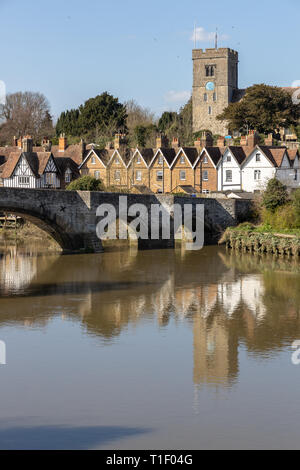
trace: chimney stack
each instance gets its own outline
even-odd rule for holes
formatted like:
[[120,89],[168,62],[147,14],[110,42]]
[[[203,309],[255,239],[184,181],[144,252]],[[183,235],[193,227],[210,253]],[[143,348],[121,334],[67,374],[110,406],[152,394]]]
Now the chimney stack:
[[271,132],[266,139],[265,137],[265,145],[268,146],[273,146],[274,144],[273,135]]
[[52,146],[51,142],[48,137],[44,137],[42,141],[42,147],[44,152],[48,152],[51,151],[51,146]]
[[221,148],[225,148],[226,144],[225,139],[223,136],[219,136],[217,140],[217,147]]
[[67,146],[67,138],[66,138],[64,133],[60,135],[59,140],[59,152],[64,152],[66,150]]
[[156,149],[158,150],[160,148],[167,148],[168,146],[168,140],[165,136],[161,135],[156,138]]
[[179,139],[175,137],[173,137],[172,142],[172,147],[174,150],[178,150],[180,145]]
[[18,140],[14,135],[13,140],[13,145],[14,147],[18,147]]
[[259,136],[255,130],[251,130],[248,135],[247,138],[248,145],[246,146],[251,149],[255,147],[259,142]]
[[114,144],[114,149],[116,150],[120,150],[120,152],[122,152],[126,150],[127,146],[127,141],[126,136],[125,134],[117,133],[116,135],[115,133]]
[[17,145],[18,149],[22,150],[22,141],[23,137],[21,135],[17,141]]
[[213,146],[213,140],[212,136],[209,132],[205,132],[205,130],[202,134],[200,141],[201,141],[201,146],[204,147],[209,147]]
[[196,148],[196,149],[200,151],[202,147],[201,141],[200,137],[199,139],[198,137],[196,141],[194,141],[194,145]]
[[240,141],[240,146],[245,147],[249,146],[248,145],[248,139],[246,135],[245,136],[241,136]]
[[81,139],[80,143],[81,147],[82,161],[86,150],[86,144],[82,138]]
[[26,153],[32,153],[33,149],[33,141],[31,137],[32,136],[26,135],[22,140],[22,151]]

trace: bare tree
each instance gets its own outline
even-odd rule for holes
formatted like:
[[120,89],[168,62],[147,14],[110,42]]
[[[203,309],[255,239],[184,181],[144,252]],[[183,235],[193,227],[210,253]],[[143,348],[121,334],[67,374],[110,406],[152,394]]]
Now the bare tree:
[[5,104],[0,106],[0,118],[3,122],[0,129],[1,140],[5,139],[11,141],[13,136],[30,135],[36,140],[38,140],[45,135],[52,135],[53,131],[53,127],[52,118],[50,112],[50,107],[47,99],[43,94],[34,92],[19,92],[7,95]]

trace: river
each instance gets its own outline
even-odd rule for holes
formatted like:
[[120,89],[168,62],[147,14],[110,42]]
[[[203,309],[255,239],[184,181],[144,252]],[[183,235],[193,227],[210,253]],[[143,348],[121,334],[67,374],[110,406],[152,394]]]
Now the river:
[[6,344],[6,364],[0,366],[0,449],[176,449],[299,448],[300,396],[300,365],[293,364],[293,342],[300,339],[300,266],[298,261],[277,259],[273,257],[230,253],[223,248],[209,246],[198,252],[190,252],[180,248],[173,250],[137,251],[135,247],[110,249],[102,254],[64,255],[42,249],[37,244],[20,247],[7,245],[1,249],[0,266],[0,340]]

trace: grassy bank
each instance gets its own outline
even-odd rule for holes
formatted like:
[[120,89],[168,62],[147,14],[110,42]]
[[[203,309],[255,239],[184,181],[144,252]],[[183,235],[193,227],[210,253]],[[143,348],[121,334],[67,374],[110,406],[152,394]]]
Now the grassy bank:
[[7,241],[12,241],[20,243],[24,242],[44,242],[48,245],[53,247],[57,245],[53,238],[45,232],[40,229],[36,226],[30,223],[26,222],[24,225],[20,225],[15,228],[10,228],[0,229],[0,240]]
[[279,231],[269,226],[263,225],[264,224],[256,226],[248,223],[244,223],[236,227],[231,227],[226,230],[219,243],[225,243],[228,248],[236,250],[260,253],[265,253],[276,254],[282,256],[300,256],[300,229],[294,229],[290,230],[286,229]]

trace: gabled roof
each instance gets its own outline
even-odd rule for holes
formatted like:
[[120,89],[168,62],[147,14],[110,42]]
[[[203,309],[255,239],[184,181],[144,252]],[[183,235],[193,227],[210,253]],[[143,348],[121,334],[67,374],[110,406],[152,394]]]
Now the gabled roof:
[[[93,148],[87,152],[84,159],[78,167],[78,169],[82,169],[81,168],[86,162],[90,157],[93,154],[98,158],[105,167],[107,167],[108,163],[113,155],[114,151],[113,149],[108,150],[106,149],[97,149]],[[62,157],[63,155],[58,153],[57,157]]]
[[6,162],[3,166],[2,174],[1,177],[4,178],[10,178],[22,154],[21,150],[17,152],[12,152],[9,156]]
[[194,167],[196,166],[198,162],[201,158],[204,152],[205,153],[206,153],[211,160],[214,166],[216,167],[222,156],[222,153],[219,147],[204,147],[201,152],[194,165]]
[[115,156],[116,155],[120,158],[126,169],[131,159],[131,153],[130,149],[126,148],[124,151],[120,152],[118,149],[114,150],[107,164],[107,166],[109,165]]
[[83,154],[82,151],[82,145],[80,144],[76,144],[72,145],[68,145],[64,152],[59,151],[59,146],[57,145],[51,147],[51,151],[55,158],[56,157],[65,157],[70,158],[76,162],[79,166],[85,158],[88,152],[90,152],[86,150]]
[[127,166],[129,167],[129,166],[137,154],[139,154],[144,162],[147,168],[149,168],[149,166],[154,156],[154,152],[152,148],[139,149],[137,148],[133,153],[132,157],[131,157]]
[[2,178],[10,178],[12,175],[19,161],[21,156],[24,156],[34,176],[38,178],[44,173],[45,169],[50,158],[52,154],[51,152],[28,153],[18,151],[20,152],[15,152],[10,154],[6,163],[3,165]]
[[265,155],[275,167],[280,167],[282,163],[285,154],[287,154],[289,160],[289,156],[287,152],[287,148],[285,147],[258,146]]
[[178,152],[171,165],[172,166],[175,164],[179,157],[182,152],[186,157],[192,168],[193,168],[194,165],[199,155],[198,151],[196,147],[181,147]]
[[54,160],[61,174],[64,174],[68,167],[71,170],[73,175],[77,175],[78,176],[80,175],[79,170],[77,165],[71,158],[65,157],[55,157]]
[[297,156],[298,156],[298,158],[300,157],[299,150],[297,149],[288,149],[288,155],[291,162],[294,162]]
[[239,165],[241,165],[247,157],[247,155],[244,148],[240,146],[228,146],[227,149],[229,149],[232,154],[236,160]]
[[149,165],[149,167],[150,167],[156,158],[159,153],[161,154],[166,161],[168,166],[170,168],[176,156],[176,153],[174,149],[172,148],[158,148],[156,152]]

